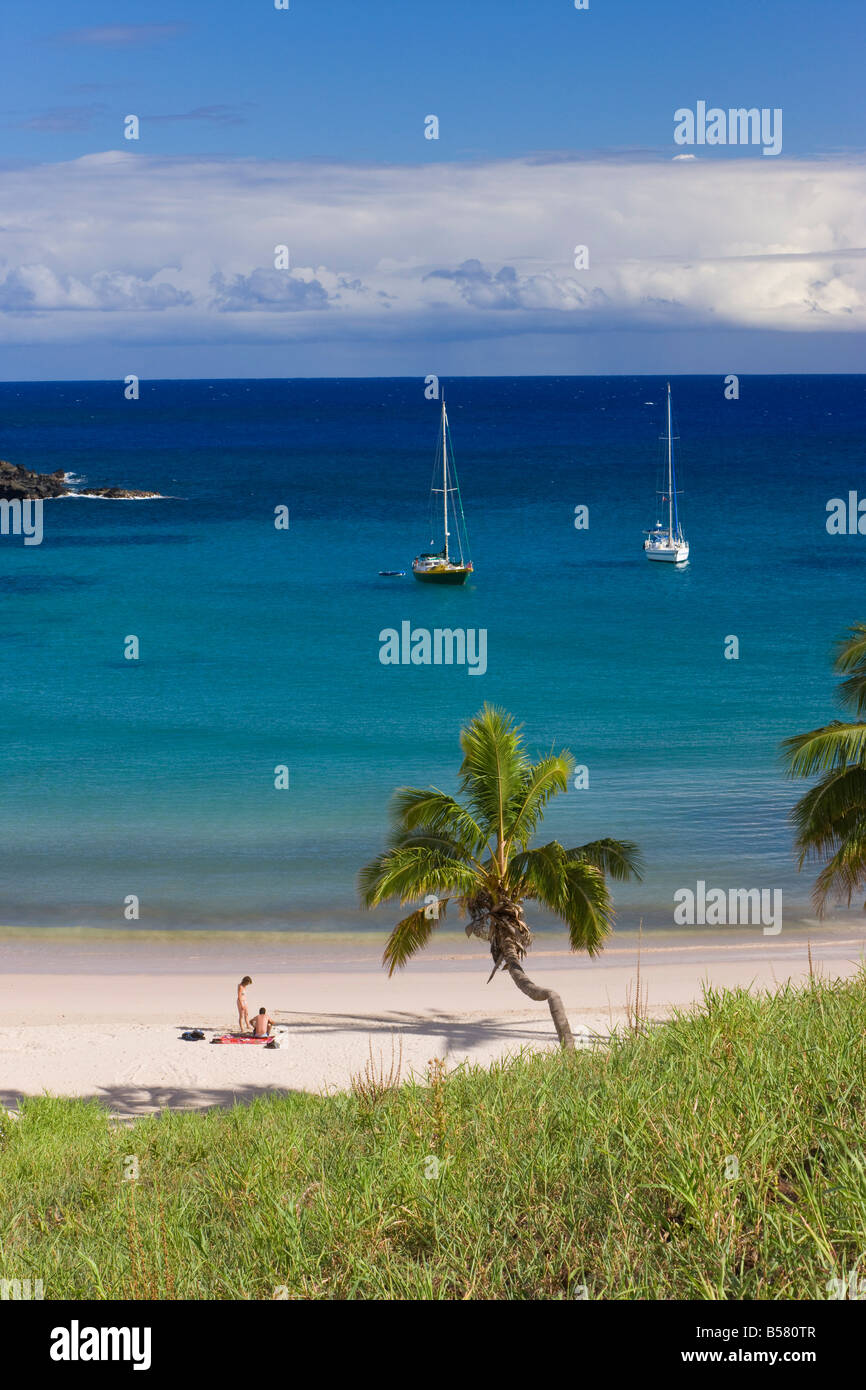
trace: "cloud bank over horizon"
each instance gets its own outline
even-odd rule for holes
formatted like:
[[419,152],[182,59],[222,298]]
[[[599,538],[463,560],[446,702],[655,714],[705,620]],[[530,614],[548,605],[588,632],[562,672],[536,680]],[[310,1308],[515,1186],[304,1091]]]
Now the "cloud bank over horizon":
[[[850,335],[852,366],[866,325],[866,162],[850,159],[778,162],[693,160],[661,162],[543,158],[415,166],[149,156],[112,150],[65,163],[0,168],[0,348],[51,352],[74,349],[77,360],[109,344],[148,345],[150,363],[181,347],[233,349],[268,344],[334,358],[342,372],[357,351],[359,375],[369,369],[368,345],[376,342],[378,368],[398,374],[408,346],[476,344],[475,362],[504,360],[538,371],[535,360],[569,360],[567,339],[588,333],[666,336],[701,334]],[[288,247],[288,269],[275,265],[279,246]],[[815,339],[815,370],[821,370],[819,339]]]

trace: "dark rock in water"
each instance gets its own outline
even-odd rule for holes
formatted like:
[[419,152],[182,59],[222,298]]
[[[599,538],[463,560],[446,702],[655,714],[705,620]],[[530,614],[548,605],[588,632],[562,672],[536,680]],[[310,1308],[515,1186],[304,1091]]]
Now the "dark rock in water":
[[111,499],[142,499],[163,497],[158,492],[112,488],[88,488],[84,496],[99,497]]
[[[48,499],[79,494],[67,484],[64,470],[60,469],[50,474],[43,474],[0,460],[0,499],[13,500],[27,500]],[[159,498],[163,495],[156,492],[111,488],[88,488],[85,495],[116,499]]]
[[12,464],[6,461],[0,460],[0,498],[10,500],[46,499],[66,495],[70,490],[65,480],[65,475],[63,469],[51,474],[40,474]]

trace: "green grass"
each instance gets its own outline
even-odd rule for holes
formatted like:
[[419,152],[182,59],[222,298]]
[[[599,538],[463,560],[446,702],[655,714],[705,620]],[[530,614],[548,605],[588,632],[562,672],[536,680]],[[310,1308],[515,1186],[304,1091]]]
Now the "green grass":
[[[645,1034],[624,1036],[603,1051],[527,1056],[491,1069],[432,1070],[427,1084],[380,1089],[359,1084],[352,1095],[269,1097],[229,1111],[160,1115],[126,1128],[110,1125],[98,1104],[46,1098],[27,1101],[18,1120],[4,1120],[0,1132],[0,1277],[43,1280],[45,1298],[170,1298],[243,1299],[300,1298],[575,1298],[634,1299],[811,1299],[827,1297],[826,1281],[855,1268],[866,1278],[866,1161],[864,1157],[866,975],[755,998],[745,992],[707,993],[701,1007]],[[138,1180],[123,1179],[128,1155],[138,1159]]]

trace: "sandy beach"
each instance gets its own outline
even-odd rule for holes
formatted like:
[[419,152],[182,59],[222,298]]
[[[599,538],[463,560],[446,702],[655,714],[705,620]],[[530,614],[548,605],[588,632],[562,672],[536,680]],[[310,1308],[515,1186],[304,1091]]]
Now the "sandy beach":
[[[274,1090],[324,1092],[347,1087],[371,1060],[389,1071],[393,1057],[402,1057],[402,1075],[424,1074],[429,1058],[443,1058],[450,1068],[464,1061],[484,1064],[526,1048],[550,1048],[557,1044],[546,1005],[531,1005],[501,973],[486,985],[490,959],[482,943],[470,943],[456,934],[441,937],[436,948],[390,980],[380,966],[381,942],[360,936],[314,941],[309,938],[205,936],[105,938],[82,934],[8,934],[0,940],[3,970],[0,982],[0,1101],[13,1111],[22,1097],[42,1093],[99,1098],[117,1117],[139,1116],[167,1107],[186,1109],[232,1104]],[[849,922],[817,928],[797,927],[771,939],[751,929],[686,934],[672,932],[645,934],[641,944],[641,985],[650,1019],[659,1020],[701,998],[703,985],[770,989],[808,976],[808,941],[815,970],[831,978],[851,976],[866,950],[866,936]],[[638,955],[637,934],[623,932],[596,961],[572,955],[559,935],[538,940],[529,960],[531,978],[561,992],[574,1030],[599,1038],[626,1024],[628,992],[635,993]],[[233,1004],[237,979],[251,973],[250,1012],[262,1005],[289,1030],[281,1050],[209,1044],[210,1035],[236,1026]],[[208,1034],[203,1042],[183,1042],[181,1031],[198,1027]]]

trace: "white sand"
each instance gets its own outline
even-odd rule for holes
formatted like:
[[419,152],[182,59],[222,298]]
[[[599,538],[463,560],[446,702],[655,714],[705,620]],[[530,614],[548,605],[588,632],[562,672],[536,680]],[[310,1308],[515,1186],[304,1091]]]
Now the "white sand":
[[[502,973],[486,984],[490,961],[483,944],[441,938],[437,950],[389,980],[379,965],[379,951],[365,942],[316,947],[291,943],[227,946],[211,942],[152,948],[144,942],[108,946],[0,944],[4,973],[0,981],[0,1101],[13,1110],[22,1096],[43,1093],[99,1097],[116,1116],[146,1114],[167,1106],[184,1109],[229,1104],[271,1091],[342,1089],[373,1060],[387,1071],[402,1049],[402,1075],[423,1074],[430,1058],[487,1063],[525,1047],[548,1048],[557,1044],[546,1004],[532,1005]],[[795,930],[770,939],[753,930],[693,936],[668,933],[643,938],[641,976],[650,1018],[659,1019],[700,999],[704,980],[717,987],[770,988],[808,976],[806,930]],[[636,980],[637,942],[634,934],[619,936],[598,961],[570,955],[561,943],[537,942],[527,965],[532,978],[561,992],[573,1027],[604,1036],[626,1021],[626,1002]],[[290,1029],[283,1049],[181,1041],[183,1028],[229,1031],[237,1024],[233,1004],[236,981],[247,971],[255,980],[248,991],[251,1014],[261,1004]],[[810,931],[814,969],[833,979],[853,974],[866,947],[866,936],[850,924]]]

